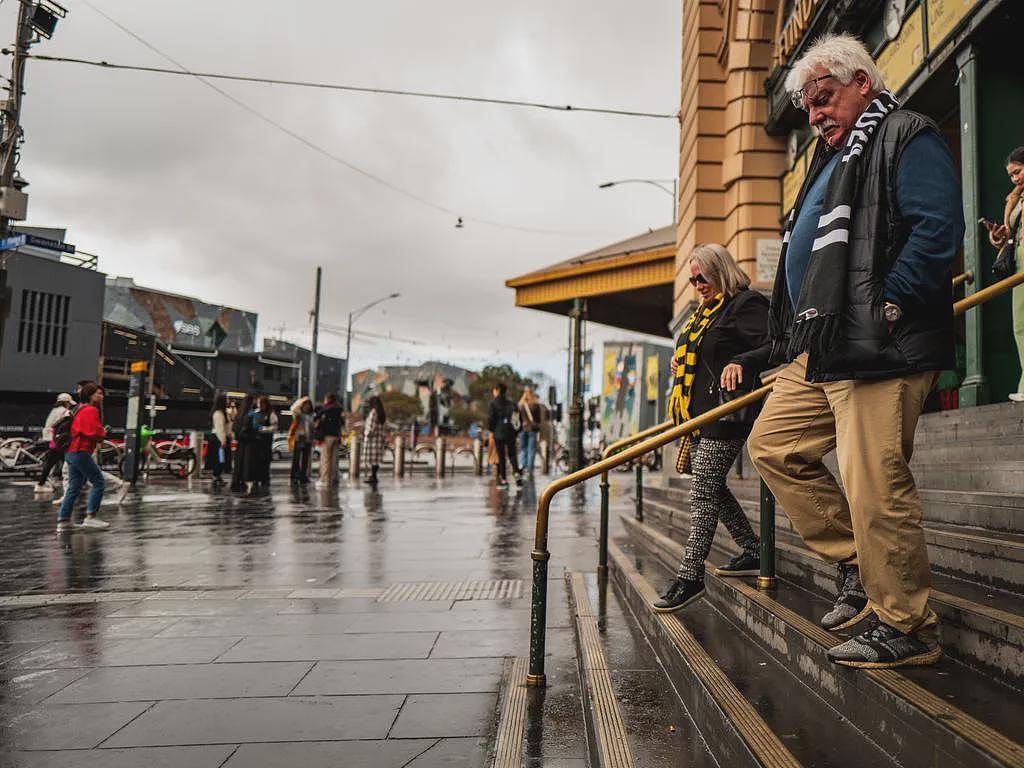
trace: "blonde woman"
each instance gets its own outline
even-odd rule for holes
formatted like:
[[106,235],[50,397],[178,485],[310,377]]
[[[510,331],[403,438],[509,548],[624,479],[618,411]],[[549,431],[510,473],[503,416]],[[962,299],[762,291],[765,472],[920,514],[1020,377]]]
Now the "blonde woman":
[[520,444],[519,461],[520,473],[526,472],[529,476],[533,478],[538,437],[540,432],[543,415],[540,401],[530,386],[526,386],[518,403],[521,430],[519,438]]
[[[750,353],[762,349],[768,337],[768,299],[749,288],[750,278],[739,269],[728,250],[719,244],[697,245],[689,259],[690,280],[701,302],[683,326],[671,367],[674,383],[669,405],[670,416],[679,424],[718,406],[739,388],[750,390],[761,370],[753,370]],[[655,612],[666,613],[676,611],[703,595],[705,565],[719,521],[723,523],[742,551],[728,564],[715,569],[716,576],[748,576],[759,572],[759,542],[743,511],[725,482],[727,475],[752,427],[753,413],[742,413],[738,416],[708,425],[683,443],[677,468],[691,470],[691,525],[686,548],[675,579],[668,586],[663,596],[652,605]]]

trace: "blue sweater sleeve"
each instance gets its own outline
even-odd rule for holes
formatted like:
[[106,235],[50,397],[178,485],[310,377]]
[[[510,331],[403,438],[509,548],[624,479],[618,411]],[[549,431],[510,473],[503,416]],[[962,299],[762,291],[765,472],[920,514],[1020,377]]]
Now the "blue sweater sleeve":
[[885,281],[885,299],[911,312],[916,305],[927,305],[943,299],[947,294],[944,283],[951,279],[950,267],[963,241],[965,228],[960,185],[951,154],[941,137],[929,131],[914,138],[904,149],[897,168],[896,190],[897,204],[910,230],[909,237]]

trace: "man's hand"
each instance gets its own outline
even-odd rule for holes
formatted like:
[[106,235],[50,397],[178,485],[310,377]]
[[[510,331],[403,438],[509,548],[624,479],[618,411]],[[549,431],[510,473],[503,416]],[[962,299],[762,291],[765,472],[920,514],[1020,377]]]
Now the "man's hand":
[[743,369],[740,364],[730,363],[723,370],[720,382],[720,387],[727,391],[734,391],[743,381]]

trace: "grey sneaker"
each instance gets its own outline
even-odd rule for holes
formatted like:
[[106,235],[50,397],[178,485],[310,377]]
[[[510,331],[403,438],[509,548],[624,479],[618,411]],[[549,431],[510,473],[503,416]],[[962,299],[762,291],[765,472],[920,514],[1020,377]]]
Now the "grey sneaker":
[[57,524],[56,531],[58,534],[72,531],[74,527],[72,522],[69,520],[60,520]]
[[841,563],[838,566],[837,581],[838,595],[833,609],[824,615],[820,622],[821,626],[827,630],[834,631],[845,629],[857,624],[872,613],[867,597],[860,580],[858,566]]
[[927,644],[884,623],[879,621],[864,632],[827,651],[828,660],[841,665],[859,668],[889,668],[907,666],[929,665],[935,663],[942,655],[941,646]]

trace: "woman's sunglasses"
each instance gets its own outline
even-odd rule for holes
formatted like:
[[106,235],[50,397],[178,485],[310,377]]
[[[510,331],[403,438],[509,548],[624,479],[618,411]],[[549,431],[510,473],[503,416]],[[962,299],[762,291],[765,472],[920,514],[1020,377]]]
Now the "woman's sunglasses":
[[708,280],[703,274],[699,273],[698,274],[689,278],[690,285],[695,287],[699,284],[709,284]]

